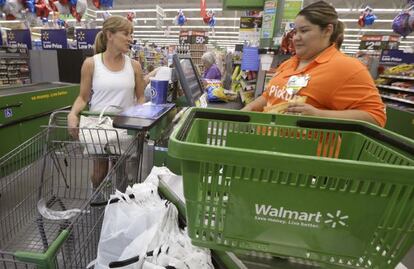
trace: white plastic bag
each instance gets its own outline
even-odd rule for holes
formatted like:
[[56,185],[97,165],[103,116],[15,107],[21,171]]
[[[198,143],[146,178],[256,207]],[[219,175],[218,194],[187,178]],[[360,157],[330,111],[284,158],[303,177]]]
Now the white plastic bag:
[[[98,252],[95,267],[96,269],[107,268],[110,262],[114,261],[118,261],[125,248],[135,239],[142,234],[150,230],[152,226],[157,224],[165,213],[167,208],[158,195],[157,188],[154,184],[143,183],[141,184],[135,184],[135,189],[128,187],[125,194],[118,191],[116,194],[111,196],[111,199],[116,198],[120,199],[119,201],[106,206],[103,224],[98,248]],[[135,198],[131,199],[128,195],[133,193]]]
[[81,116],[79,126],[79,141],[84,144],[86,153],[89,154],[123,154],[133,140],[133,136],[127,134],[127,130],[125,129],[114,128],[112,119],[108,116],[103,116],[104,112],[110,107],[116,107],[111,105],[104,108],[98,117],[94,116]]

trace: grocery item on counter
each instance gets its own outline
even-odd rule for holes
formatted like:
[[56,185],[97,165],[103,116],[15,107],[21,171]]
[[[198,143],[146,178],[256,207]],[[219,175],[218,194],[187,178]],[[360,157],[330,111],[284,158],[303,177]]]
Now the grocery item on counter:
[[301,96],[295,95],[291,100],[280,103],[277,104],[272,106],[268,106],[264,107],[264,112],[276,114],[285,114],[290,103],[305,103],[307,98],[307,96]]

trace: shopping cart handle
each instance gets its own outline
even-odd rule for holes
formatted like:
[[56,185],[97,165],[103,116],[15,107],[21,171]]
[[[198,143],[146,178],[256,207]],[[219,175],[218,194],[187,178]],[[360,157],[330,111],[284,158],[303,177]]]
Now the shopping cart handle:
[[324,122],[308,120],[297,120],[296,125],[300,127],[319,129],[325,129],[334,130],[347,131],[358,132],[369,137],[386,143],[412,155],[414,155],[414,146],[408,142],[399,140],[393,137],[386,133],[379,130],[376,130],[367,126],[351,123],[346,123]]
[[[106,206],[108,204],[108,200],[104,200],[102,201],[94,201],[90,203],[90,206],[93,207],[97,207]],[[109,200],[109,204],[112,204],[117,202],[121,200],[118,198],[114,198]],[[129,198],[133,199],[135,198],[134,194],[129,194]]]
[[[139,255],[134,257],[120,261],[116,261],[112,262],[109,263],[109,268],[117,268],[127,266],[131,264],[135,263],[139,261]],[[167,269],[176,269],[176,267],[168,265],[163,268]],[[150,251],[146,253],[146,256],[153,256],[153,251]]]
[[111,262],[109,264],[109,268],[117,268],[122,267],[135,263],[139,261],[139,255],[128,259],[126,259],[121,261],[117,261]]

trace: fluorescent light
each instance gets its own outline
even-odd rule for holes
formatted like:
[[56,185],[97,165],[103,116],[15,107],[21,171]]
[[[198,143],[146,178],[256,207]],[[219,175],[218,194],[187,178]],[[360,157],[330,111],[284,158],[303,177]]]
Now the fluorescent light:
[[360,42],[360,40],[356,39],[344,39],[343,42]]
[[393,32],[393,30],[391,29],[366,29],[350,28],[345,28],[345,32]]
[[21,20],[0,20],[0,23],[13,23],[11,24],[19,23],[23,23],[23,21]]

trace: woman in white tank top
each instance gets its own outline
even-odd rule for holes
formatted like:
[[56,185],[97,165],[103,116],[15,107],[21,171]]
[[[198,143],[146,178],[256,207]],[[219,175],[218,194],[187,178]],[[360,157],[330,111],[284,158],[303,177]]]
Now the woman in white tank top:
[[[108,105],[114,105],[126,108],[135,104],[144,102],[144,89],[146,85],[143,79],[143,73],[139,63],[125,55],[129,50],[130,45],[132,42],[133,24],[125,18],[120,16],[112,16],[104,21],[102,29],[97,35],[95,41],[95,56],[85,60],[82,67],[81,72],[80,92],[72,107],[72,109],[68,116],[68,125],[71,135],[76,138],[78,137],[79,114],[86,106],[90,100],[90,110],[98,112]],[[108,161],[104,160],[94,160],[94,171],[91,179],[94,188],[97,188],[106,175],[108,168]]]

